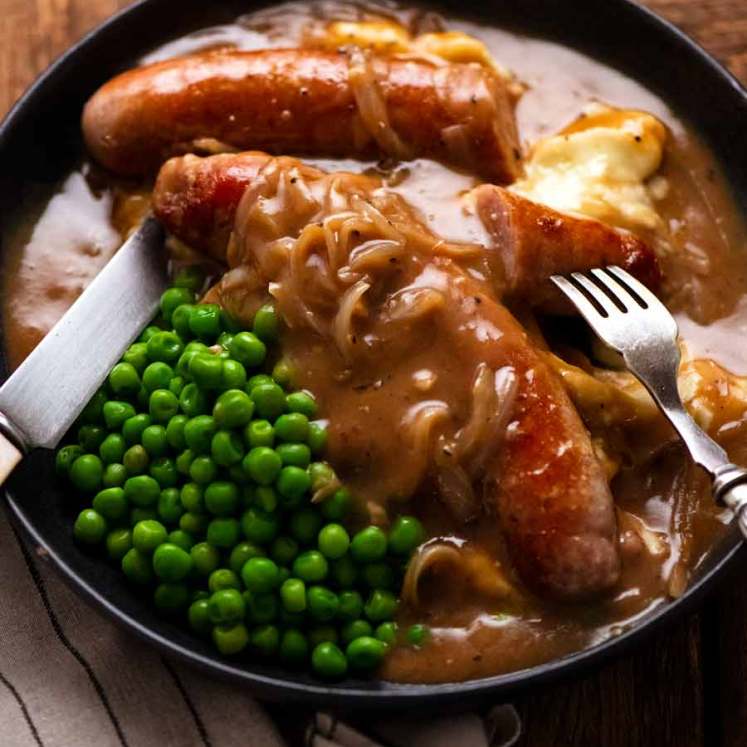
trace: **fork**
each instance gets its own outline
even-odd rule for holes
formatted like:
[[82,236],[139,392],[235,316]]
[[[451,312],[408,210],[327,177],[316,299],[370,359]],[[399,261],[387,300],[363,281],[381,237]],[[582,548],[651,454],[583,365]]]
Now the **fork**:
[[680,352],[677,342],[678,330],[677,323],[663,304],[642,284],[620,267],[610,266],[605,268],[573,273],[566,276],[552,275],[551,280],[575,306],[601,340],[622,356],[627,367],[646,388],[685,444],[693,460],[709,474],[713,482],[714,499],[734,511],[743,536],[747,538],[747,471],[731,463],[725,451],[701,429],[684,408],[677,386],[677,376],[680,360]]

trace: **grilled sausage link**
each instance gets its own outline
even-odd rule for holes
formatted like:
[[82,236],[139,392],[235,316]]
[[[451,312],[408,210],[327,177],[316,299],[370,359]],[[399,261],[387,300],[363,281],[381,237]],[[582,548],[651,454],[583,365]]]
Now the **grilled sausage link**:
[[398,157],[429,157],[477,172],[497,183],[512,182],[518,175],[520,152],[512,101],[504,81],[490,69],[468,64],[436,65],[423,61],[369,57],[365,63],[353,62],[346,53],[290,49],[253,51],[215,51],[178,58],[130,70],[109,81],[92,96],[84,110],[82,124],[88,150],[104,166],[121,175],[142,175],[156,170],[168,157],[195,150],[195,142],[209,137],[238,149],[261,149],[275,154],[300,153],[321,156]]

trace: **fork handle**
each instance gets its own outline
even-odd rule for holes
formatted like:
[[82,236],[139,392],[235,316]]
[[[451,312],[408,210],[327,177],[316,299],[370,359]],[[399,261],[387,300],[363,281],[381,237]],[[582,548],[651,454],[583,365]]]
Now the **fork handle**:
[[733,511],[737,519],[740,530],[744,538],[747,539],[747,470],[732,464],[726,464],[717,470],[714,478],[713,489],[715,499],[725,505]]

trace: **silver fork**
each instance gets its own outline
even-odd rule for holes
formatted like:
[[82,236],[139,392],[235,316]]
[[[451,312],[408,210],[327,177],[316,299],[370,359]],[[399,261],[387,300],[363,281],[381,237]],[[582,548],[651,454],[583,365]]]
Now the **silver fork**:
[[731,463],[725,451],[702,430],[685,410],[677,388],[677,376],[680,360],[680,352],[677,343],[678,328],[676,322],[664,305],[642,284],[621,268],[612,266],[606,268],[572,273],[567,276],[554,275],[550,279],[570,300],[603,342],[622,355],[627,367],[644,385],[684,442],[693,460],[709,474],[713,481],[714,498],[734,511],[743,537],[747,537],[747,471]]

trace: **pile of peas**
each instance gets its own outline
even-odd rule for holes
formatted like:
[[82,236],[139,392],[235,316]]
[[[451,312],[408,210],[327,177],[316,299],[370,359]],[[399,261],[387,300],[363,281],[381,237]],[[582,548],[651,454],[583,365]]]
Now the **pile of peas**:
[[[158,612],[185,621],[195,633],[210,638],[223,655],[246,653],[278,659],[288,666],[307,667],[326,679],[371,672],[400,637],[394,621],[402,575],[410,553],[425,539],[422,525],[414,517],[400,516],[388,532],[368,525],[351,535],[345,525],[351,506],[351,494],[338,481],[330,465],[321,460],[327,435],[313,396],[304,391],[290,391],[291,368],[281,360],[268,369],[268,347],[278,340],[280,323],[272,304],[261,307],[254,317],[252,331],[241,330],[214,304],[195,304],[202,277],[192,267],[180,272],[161,299],[159,316],[128,349],[78,419],[77,443],[64,446],[57,453],[56,468],[91,506],[79,512],[73,534],[84,545],[101,546],[132,583],[150,592]],[[412,645],[421,646],[428,635],[424,626],[414,625],[401,636]],[[328,493],[321,503],[311,503],[312,495]]]

